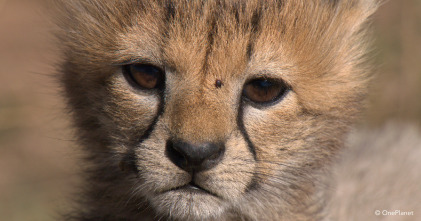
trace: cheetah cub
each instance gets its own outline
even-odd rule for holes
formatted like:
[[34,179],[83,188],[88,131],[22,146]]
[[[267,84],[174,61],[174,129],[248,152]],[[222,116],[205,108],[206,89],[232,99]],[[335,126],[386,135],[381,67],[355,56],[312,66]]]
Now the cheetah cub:
[[367,46],[366,23],[379,3],[373,0],[171,0],[155,1],[151,0],[69,0],[60,2],[58,22],[61,31],[58,35],[63,53],[61,68],[61,77],[80,143],[86,151],[86,181],[79,208],[68,216],[69,220],[320,220],[327,219],[333,187],[331,168],[345,142],[345,137],[362,108],[365,98],[370,69],[365,59]]

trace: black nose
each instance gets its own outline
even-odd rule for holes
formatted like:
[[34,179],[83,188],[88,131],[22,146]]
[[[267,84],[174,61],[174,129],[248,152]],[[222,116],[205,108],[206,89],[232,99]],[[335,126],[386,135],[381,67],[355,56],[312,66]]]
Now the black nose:
[[219,143],[205,143],[198,145],[194,145],[190,143],[181,141],[171,141],[171,140],[167,142],[166,151],[168,158],[176,165],[182,169],[189,172],[197,172],[209,169],[213,167],[219,163],[223,156],[225,149],[223,144]]

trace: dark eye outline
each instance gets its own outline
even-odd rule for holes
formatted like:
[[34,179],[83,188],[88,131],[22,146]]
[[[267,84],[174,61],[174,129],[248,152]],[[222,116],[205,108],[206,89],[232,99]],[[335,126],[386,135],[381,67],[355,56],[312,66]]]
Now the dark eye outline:
[[[247,81],[246,82],[243,86],[242,93],[242,99],[253,106],[258,107],[262,107],[271,106],[276,104],[280,101],[287,95],[290,90],[292,90],[290,86],[284,81],[280,79],[278,79],[267,77],[257,77],[259,78],[254,78]],[[245,90],[247,85],[252,84],[257,82],[258,81],[263,81],[268,82],[273,85],[281,87],[280,88],[279,93],[271,99],[266,101],[261,102],[252,100],[252,99],[247,96],[247,92]]]
[[[132,64],[126,64],[122,66],[123,74],[126,79],[131,86],[138,89],[145,91],[154,92],[163,90],[165,86],[165,81],[166,79],[165,72],[163,69],[151,64],[145,63],[134,63]],[[133,75],[131,68],[134,66],[144,67],[146,68],[155,69],[160,75],[157,80],[158,81],[155,87],[153,88],[147,88],[139,84],[138,82]]]

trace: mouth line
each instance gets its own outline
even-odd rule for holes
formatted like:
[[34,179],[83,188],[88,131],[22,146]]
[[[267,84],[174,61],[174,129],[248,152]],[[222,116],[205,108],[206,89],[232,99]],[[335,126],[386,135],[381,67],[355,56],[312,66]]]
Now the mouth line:
[[217,195],[207,190],[192,182],[188,183],[188,184],[173,188],[165,192],[178,191],[180,191],[184,193],[195,194],[203,194],[210,195],[220,198]]

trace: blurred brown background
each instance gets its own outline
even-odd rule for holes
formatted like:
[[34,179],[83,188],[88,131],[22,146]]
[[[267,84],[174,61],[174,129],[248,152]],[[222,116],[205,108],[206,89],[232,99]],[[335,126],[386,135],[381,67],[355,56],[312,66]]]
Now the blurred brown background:
[[[71,194],[72,188],[77,182],[78,165],[74,159],[80,156],[73,141],[64,106],[61,100],[54,72],[54,65],[57,60],[50,34],[51,28],[42,9],[42,0],[0,0],[0,220],[14,221],[31,220],[47,221],[57,219],[55,211],[69,206],[67,199]],[[373,88],[371,99],[372,105],[367,113],[364,122],[372,126],[378,126],[391,119],[421,124],[421,0],[395,1],[386,2],[374,17],[374,33],[376,38],[375,63],[379,65],[378,77]]]

